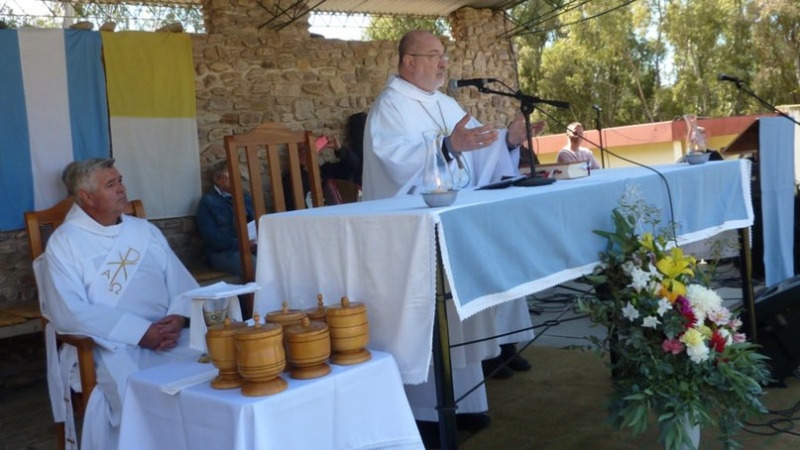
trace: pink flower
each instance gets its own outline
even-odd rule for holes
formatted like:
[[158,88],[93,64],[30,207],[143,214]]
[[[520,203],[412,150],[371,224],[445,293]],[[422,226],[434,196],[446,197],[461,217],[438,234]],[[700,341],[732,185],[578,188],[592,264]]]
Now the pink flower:
[[672,353],[673,354],[677,354],[681,353],[684,349],[684,345],[680,341],[676,339],[667,339],[662,342],[662,349],[666,352]]
[[742,343],[746,341],[746,335],[743,333],[734,333],[732,337],[733,342],[736,343]]

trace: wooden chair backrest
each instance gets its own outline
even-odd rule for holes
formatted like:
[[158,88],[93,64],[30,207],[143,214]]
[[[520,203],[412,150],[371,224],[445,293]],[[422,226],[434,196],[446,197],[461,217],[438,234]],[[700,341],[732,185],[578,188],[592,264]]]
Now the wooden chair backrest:
[[[44,210],[34,211],[29,211],[24,213],[25,223],[28,239],[31,259],[34,260],[43,253],[47,240],[54,230],[63,223],[67,213],[73,204],[72,196],[68,196],[52,207]],[[136,217],[145,218],[144,206],[140,200],[131,200],[125,213]]]
[[241,166],[241,151],[244,150],[244,159],[249,179],[249,190],[253,200],[257,228],[258,218],[267,213],[262,177],[263,163],[259,156],[263,153],[266,160],[266,170],[269,176],[274,212],[283,212],[287,210],[284,195],[280,158],[282,150],[286,153],[292,198],[297,209],[304,209],[306,205],[302,182],[301,149],[305,149],[305,159],[313,207],[319,207],[324,205],[321,180],[313,133],[306,131],[292,131],[282,125],[273,123],[264,123],[245,134],[224,137],[234,212],[242,266],[242,281],[246,283],[255,280],[255,271],[250,254]]

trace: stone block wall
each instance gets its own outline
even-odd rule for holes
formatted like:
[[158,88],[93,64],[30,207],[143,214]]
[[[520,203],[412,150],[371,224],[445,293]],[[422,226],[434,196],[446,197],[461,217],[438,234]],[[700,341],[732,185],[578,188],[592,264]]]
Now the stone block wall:
[[[265,121],[279,122],[293,129],[311,130],[316,133],[336,133],[343,137],[347,116],[357,112],[366,112],[390,75],[396,72],[398,43],[383,41],[370,42],[330,40],[310,35],[307,18],[301,18],[277,31],[262,25],[272,18],[267,11],[274,5],[268,0],[258,3],[252,0],[208,0],[204,5],[208,34],[191,36],[196,75],[197,119],[201,166],[204,180],[209,166],[224,157],[223,136],[242,133]],[[517,75],[515,59],[510,41],[496,38],[509,27],[502,12],[464,8],[449,16],[453,38],[444,43],[450,58],[450,78],[490,77],[500,79],[511,86],[516,86]],[[0,232],[0,308],[5,304],[35,301],[35,284],[32,274],[25,231]],[[517,106],[512,99],[482,94],[473,88],[464,88],[454,94],[468,111],[484,122],[502,126],[508,123],[516,113]],[[170,243],[187,266],[195,267],[202,258],[201,242],[197,234],[193,217],[153,221],[164,231]]]

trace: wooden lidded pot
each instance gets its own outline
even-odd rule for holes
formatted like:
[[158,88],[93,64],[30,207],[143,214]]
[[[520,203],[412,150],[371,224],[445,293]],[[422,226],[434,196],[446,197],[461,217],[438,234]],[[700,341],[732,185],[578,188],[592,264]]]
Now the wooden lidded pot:
[[317,294],[317,307],[307,309],[304,311],[308,317],[311,321],[326,322],[327,320],[327,308],[324,306],[322,294]]
[[[298,325],[302,323],[302,319],[307,316],[303,311],[294,309],[289,309],[287,301],[283,301],[281,310],[274,311],[267,313],[266,322],[281,325],[284,329],[293,325]],[[285,332],[284,335],[284,349],[286,354],[288,355],[288,347],[285,341]],[[290,369],[287,364],[286,370]]]
[[255,313],[253,317],[255,324],[251,327],[245,327],[234,335],[239,373],[244,380],[242,387],[242,394],[246,396],[263,396],[278,393],[286,389],[289,384],[280,375],[286,365],[282,327],[276,324],[261,323],[259,314]]
[[231,322],[230,318],[226,317],[223,323],[214,325],[208,328],[205,336],[207,348],[207,352],[213,365],[219,370],[219,375],[211,381],[211,387],[217,389],[230,389],[242,386],[242,379],[239,374],[236,353],[236,348],[233,336],[239,331],[247,327],[246,323],[240,322]]
[[327,311],[327,321],[330,331],[333,354],[331,358],[332,362],[339,365],[351,365],[361,363],[371,359],[371,354],[365,347],[369,341],[369,330],[366,304],[357,302],[351,302],[344,296],[341,300],[341,307],[335,306],[329,307]]
[[295,379],[310,379],[324,376],[331,372],[330,366],[326,363],[331,353],[331,343],[329,329],[325,322],[311,321],[305,316],[301,324],[289,326],[284,329],[284,340],[288,348],[287,359],[291,367],[290,376]]

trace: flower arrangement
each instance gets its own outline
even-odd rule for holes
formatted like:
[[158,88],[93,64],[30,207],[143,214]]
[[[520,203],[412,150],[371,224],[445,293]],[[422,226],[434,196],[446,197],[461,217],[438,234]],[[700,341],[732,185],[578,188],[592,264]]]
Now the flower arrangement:
[[[721,297],[705,283],[694,258],[684,254],[679,247],[673,245],[674,228],[665,227],[657,233],[659,211],[641,202],[624,198],[621,205],[612,212],[615,231],[595,231],[608,240],[607,248],[601,255],[601,265],[587,278],[595,287],[595,295],[579,300],[579,309],[590,316],[593,322],[608,327],[606,338],[589,337],[601,354],[609,352],[613,381],[613,391],[609,409],[611,422],[618,428],[629,427],[637,434],[645,431],[654,414],[661,429],[661,440],[669,450],[692,446],[686,426],[718,425],[726,448],[737,447],[732,437],[750,414],[765,412],[759,398],[769,377],[764,358],[741,331],[742,321],[723,305]],[[649,227],[651,231],[638,233],[637,229]]]

